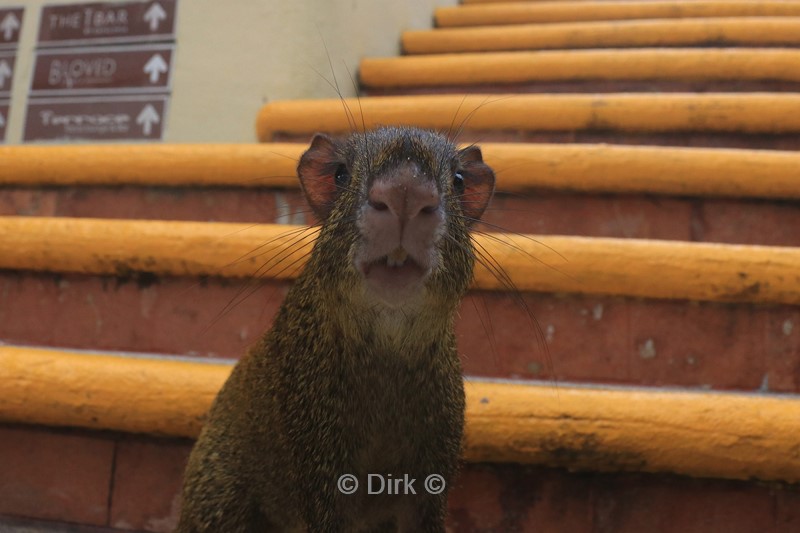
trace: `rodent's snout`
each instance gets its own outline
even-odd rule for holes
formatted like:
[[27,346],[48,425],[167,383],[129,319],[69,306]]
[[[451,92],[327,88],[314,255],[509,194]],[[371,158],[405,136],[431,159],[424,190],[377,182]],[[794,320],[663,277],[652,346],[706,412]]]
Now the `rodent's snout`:
[[424,269],[432,266],[428,258],[444,221],[444,210],[441,197],[435,181],[424,175],[416,164],[409,163],[388,174],[375,179],[370,185],[362,211],[360,229],[368,250],[366,254],[373,258],[386,255],[398,248],[405,249]]
[[419,216],[434,214],[441,204],[441,199],[435,185],[432,181],[423,183],[400,179],[396,180],[383,179],[375,182],[368,193],[368,208],[381,212],[387,211],[401,222],[408,222]]
[[441,195],[434,180],[423,175],[416,164],[410,163],[389,174],[380,177],[370,184],[360,218],[359,227],[363,240],[356,257],[356,267],[364,276],[370,289],[383,300],[389,303],[401,301],[418,292],[427,276],[436,265],[436,246],[444,225],[444,211]]

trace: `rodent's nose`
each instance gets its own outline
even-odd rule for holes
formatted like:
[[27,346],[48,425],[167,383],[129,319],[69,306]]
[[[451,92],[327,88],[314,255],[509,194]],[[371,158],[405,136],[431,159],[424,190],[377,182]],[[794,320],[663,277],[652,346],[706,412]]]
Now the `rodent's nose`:
[[433,181],[423,183],[416,181],[401,179],[383,179],[373,183],[368,196],[368,205],[376,211],[389,211],[398,218],[405,221],[410,220],[421,214],[433,214],[440,206],[440,196]]

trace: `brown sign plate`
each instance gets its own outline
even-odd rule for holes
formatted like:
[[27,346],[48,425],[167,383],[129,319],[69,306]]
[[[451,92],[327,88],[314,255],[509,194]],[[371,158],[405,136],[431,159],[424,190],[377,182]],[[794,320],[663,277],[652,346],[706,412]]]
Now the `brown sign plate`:
[[37,50],[30,94],[36,96],[66,94],[76,95],[82,94],[165,92],[169,86],[173,50],[171,45],[147,45],[139,46],[92,48],[77,48],[61,50]]
[[24,8],[6,8],[0,9],[0,49],[15,48],[18,44],[23,18]]
[[9,98],[12,85],[15,66],[15,61],[16,57],[15,54],[6,54],[0,53],[0,98]]
[[44,6],[41,13],[38,40],[38,46],[58,46],[78,44],[101,44],[131,42],[153,42],[175,40],[175,20],[177,0],[153,0],[150,1],[85,3],[53,5]]
[[0,101],[0,143],[5,142],[6,129],[8,120],[9,105],[9,101]]
[[54,141],[87,140],[142,140],[151,141],[162,140],[168,96],[164,95],[158,96],[148,96],[29,99],[27,109],[23,141],[47,140]]

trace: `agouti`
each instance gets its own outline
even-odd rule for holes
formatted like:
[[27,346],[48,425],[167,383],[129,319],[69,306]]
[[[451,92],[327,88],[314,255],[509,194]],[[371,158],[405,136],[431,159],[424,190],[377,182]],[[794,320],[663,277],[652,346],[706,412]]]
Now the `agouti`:
[[414,128],[382,128],[336,140],[318,133],[297,166],[304,194],[322,225],[309,260],[282,305],[271,328],[238,363],[214,403],[207,422],[191,454],[185,477],[182,512],[177,532],[228,533],[278,531],[335,532],[368,531],[444,532],[447,490],[459,463],[464,421],[464,389],[453,329],[454,313],[471,280],[475,256],[468,229],[484,212],[494,190],[494,172],[483,162],[479,147],[459,149],[443,135]]

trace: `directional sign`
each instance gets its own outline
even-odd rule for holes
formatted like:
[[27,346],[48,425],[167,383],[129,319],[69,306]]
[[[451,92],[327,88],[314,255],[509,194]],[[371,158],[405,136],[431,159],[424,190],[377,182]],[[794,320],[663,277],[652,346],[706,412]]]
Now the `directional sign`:
[[12,54],[4,54],[0,53],[0,98],[9,98],[14,74],[16,56]]
[[37,50],[31,89],[31,96],[55,95],[106,94],[119,94],[165,92],[169,88],[173,50],[172,45],[147,45],[141,46],[90,48],[79,48],[59,50]]
[[23,17],[23,8],[5,8],[0,10],[0,48],[15,48],[18,43]]
[[0,143],[5,142],[6,126],[8,121],[9,101],[0,101]]
[[165,117],[168,96],[150,96],[32,99],[28,103],[23,141],[45,140],[56,141],[81,140],[139,140],[154,141],[162,139],[164,130]]
[[44,7],[41,14],[38,41],[39,47],[71,45],[167,41],[174,40],[177,0],[151,0],[153,1],[114,2],[50,5]]

